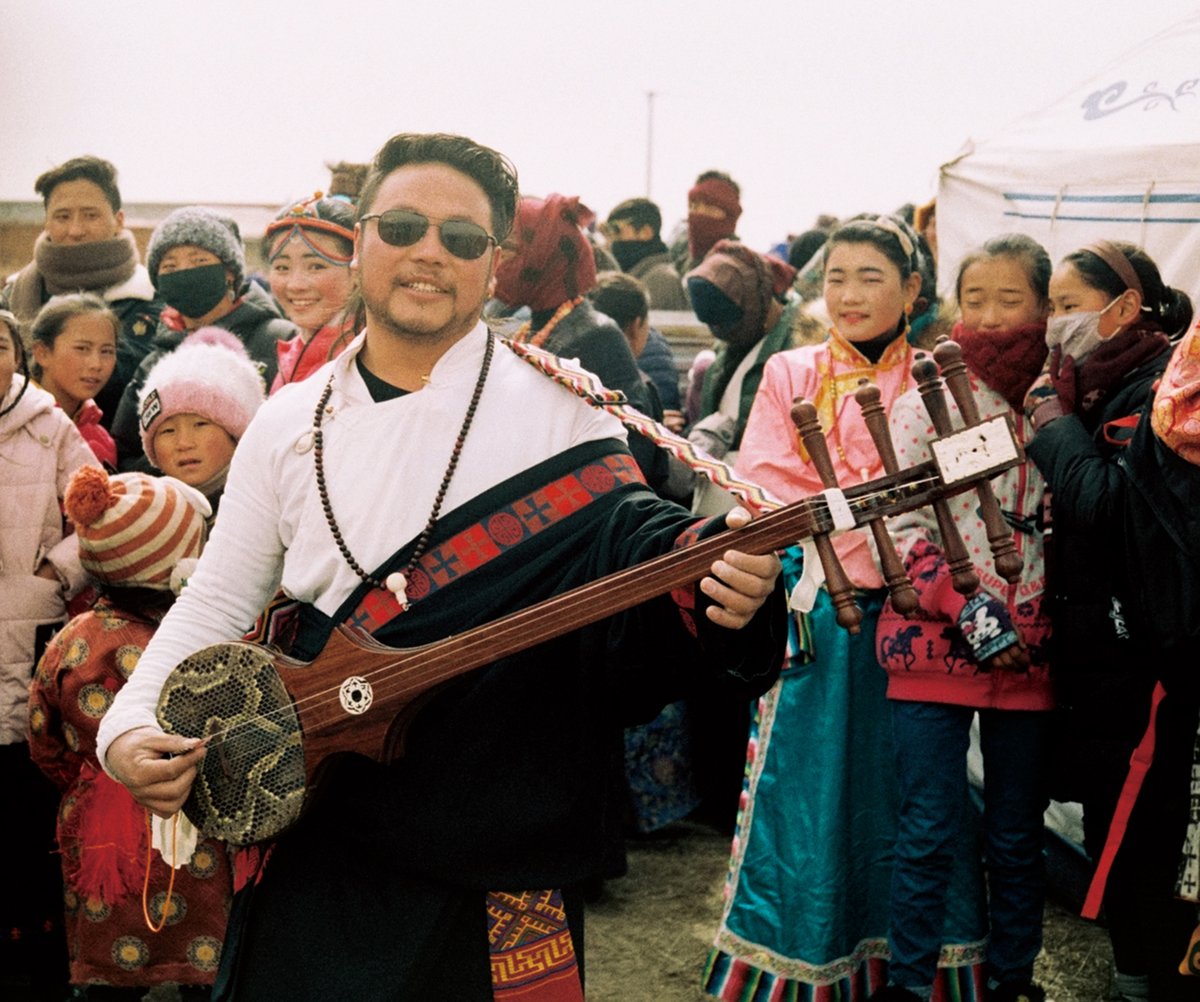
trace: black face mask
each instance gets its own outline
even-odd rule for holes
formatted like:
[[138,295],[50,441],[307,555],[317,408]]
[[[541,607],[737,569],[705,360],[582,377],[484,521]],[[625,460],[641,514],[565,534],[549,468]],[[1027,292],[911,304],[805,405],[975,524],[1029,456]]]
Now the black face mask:
[[184,316],[192,319],[204,316],[214,309],[229,290],[225,264],[216,263],[158,275],[157,290],[164,300]]
[[622,271],[628,271],[646,257],[659,252],[659,248],[666,249],[660,240],[653,238],[649,240],[621,240],[613,241],[609,246],[612,253]]

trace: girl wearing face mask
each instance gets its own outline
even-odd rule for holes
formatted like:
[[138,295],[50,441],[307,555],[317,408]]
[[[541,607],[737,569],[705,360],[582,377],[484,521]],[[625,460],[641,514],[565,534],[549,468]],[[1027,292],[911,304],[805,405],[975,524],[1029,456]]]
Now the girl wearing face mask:
[[273,381],[277,370],[277,342],[296,336],[297,326],[280,316],[277,305],[265,291],[247,279],[244,250],[236,222],[204,207],[190,206],[174,210],[154,230],[147,249],[147,268],[158,295],[168,303],[160,317],[154,348],[145,358],[126,387],[112,426],[121,470],[150,471],[143,454],[138,421],[138,399],[148,372],[168,353],[178,347],[188,333],[205,326],[217,326],[230,332],[239,340],[268,385]]
[[[779,683],[759,701],[722,922],[704,975],[709,994],[733,1002],[753,983],[761,997],[864,999],[886,986],[890,886],[898,797],[885,676],[875,655],[875,626],[886,592],[866,530],[835,534],[832,540],[864,614],[859,635],[840,628],[814,554],[788,550],[782,559],[793,608],[787,658]],[[846,488],[883,475],[882,465],[853,396],[863,378],[875,382],[887,410],[915,384],[910,371],[916,354],[908,339],[908,317],[921,289],[917,239],[912,229],[890,217],[866,217],[842,225],[826,243],[824,297],[833,326],[825,342],[780,352],[768,358],[741,443],[736,471],[786,502],[822,491],[824,485],[799,440],[790,413],[795,397],[804,397],[815,405],[838,481]],[[974,987],[982,978],[984,928],[967,839],[951,853],[957,870],[950,887],[937,982],[938,997],[975,999]]]
[[[1195,999],[1195,982],[1176,972],[1195,922],[1195,908],[1175,899],[1174,885],[1188,813],[1188,789],[1197,719],[1194,643],[1179,644],[1177,609],[1195,609],[1195,595],[1173,567],[1198,547],[1193,497],[1181,496],[1194,478],[1155,443],[1148,416],[1154,388],[1171,356],[1171,340],[1184,332],[1193,317],[1189,297],[1166,286],[1155,264],[1139,247],[1102,240],[1067,256],[1051,276],[1048,366],[1027,395],[1024,405],[1036,431],[1026,450],[1044,474],[1053,496],[1052,576],[1053,665],[1064,715],[1054,771],[1056,797],[1082,802],[1085,844],[1092,861],[1103,861],[1111,821],[1132,805],[1125,836],[1108,872],[1103,901],[1122,994],[1129,999]],[[1155,732],[1152,763],[1143,778],[1130,770],[1131,754],[1146,738],[1150,724]]]
[[300,381],[341,352],[361,326],[347,305],[352,295],[353,282],[349,267],[353,254],[354,207],[342,199],[323,198],[319,196],[288,206],[268,225],[263,239],[264,257],[268,263],[271,292],[288,317],[299,329],[299,336],[277,344],[279,367],[271,388],[271,394],[287,383]]
[[[931,993],[945,923],[947,883],[961,835],[968,792],[966,761],[972,721],[978,713],[986,778],[983,822],[988,872],[990,933],[986,960],[991,1002],[1043,999],[1044,992],[1032,982],[1034,960],[1041,946],[1045,880],[1043,858],[1044,768],[1053,701],[1046,651],[1050,620],[1043,599],[1045,584],[1041,511],[1046,483],[1031,462],[993,479],[993,490],[1011,528],[1023,569],[1012,584],[996,571],[974,491],[947,500],[982,587],[969,597],[955,591],[937,521],[930,509],[917,510],[888,521],[892,536],[919,597],[919,612],[907,619],[886,602],[876,632],[877,653],[888,674],[888,694],[897,753],[900,806],[891,894],[889,987],[876,998],[912,1002]],[[1051,263],[1044,249],[1029,237],[1015,234],[996,238],[968,255],[960,266],[956,289],[962,317],[952,334],[962,351],[979,411],[984,416],[1007,414],[1020,441],[1029,428],[1021,409],[1026,391],[1041,371],[1046,354],[1045,329]],[[926,459],[936,434],[918,390],[908,392],[891,408],[890,425],[899,465],[905,469]]]

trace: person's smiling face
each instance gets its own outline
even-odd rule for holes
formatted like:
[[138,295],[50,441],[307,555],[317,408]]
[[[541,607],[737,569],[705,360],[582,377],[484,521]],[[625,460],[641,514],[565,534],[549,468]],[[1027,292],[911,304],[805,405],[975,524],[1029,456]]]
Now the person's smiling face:
[[902,277],[896,265],[871,243],[842,241],[832,245],[825,264],[824,297],[829,315],[838,332],[849,342],[864,342],[871,341],[897,328],[906,306],[913,302],[920,283],[919,275]]
[[69,318],[51,345],[36,341],[33,347],[34,358],[42,370],[41,385],[52,394],[67,413],[73,415],[80,404],[99,393],[111,377],[115,367],[117,334],[110,316],[106,313],[85,313]]
[[1035,324],[1045,319],[1048,307],[1032,286],[1028,272],[1021,259],[1013,256],[995,256],[978,260],[969,265],[963,272],[958,291],[963,326],[967,329],[988,333],[1000,333]]
[[272,293],[292,322],[306,331],[315,331],[326,325],[345,307],[353,284],[348,265],[333,264],[328,258],[344,256],[345,251],[339,240],[331,235],[308,231],[303,239],[294,232],[281,248],[276,251],[270,261],[269,282]]
[[440,220],[466,220],[491,232],[491,207],[486,193],[476,181],[454,168],[439,162],[402,165],[384,179],[368,211],[373,214],[401,208],[422,214],[432,221],[418,242],[401,248],[387,243],[378,234],[378,219],[360,223],[356,230],[356,259],[361,291],[368,318],[368,338],[373,330],[406,340],[453,343],[473,328],[493,287],[496,250],[493,243],[478,259],[466,260],[450,253],[442,243],[437,224]]

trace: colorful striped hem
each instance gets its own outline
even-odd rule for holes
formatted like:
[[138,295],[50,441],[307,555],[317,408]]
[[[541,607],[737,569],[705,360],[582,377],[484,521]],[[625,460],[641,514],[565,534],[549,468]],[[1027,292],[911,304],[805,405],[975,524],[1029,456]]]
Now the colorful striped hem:
[[[867,958],[852,971],[831,981],[817,984],[798,980],[763,970],[744,960],[714,948],[710,953],[703,972],[702,987],[706,993],[725,1002],[864,1002],[887,983],[887,961],[881,958]],[[982,1002],[985,998],[985,977],[982,962],[966,966],[938,968],[932,1002]]]

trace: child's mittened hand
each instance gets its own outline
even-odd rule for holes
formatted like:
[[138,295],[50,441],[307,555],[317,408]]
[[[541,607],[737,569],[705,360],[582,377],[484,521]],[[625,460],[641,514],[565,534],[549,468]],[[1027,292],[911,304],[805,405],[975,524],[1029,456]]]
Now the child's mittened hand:
[[958,624],[978,663],[984,667],[1020,671],[1028,670],[1029,659],[1018,632],[1005,605],[988,593],[981,591],[967,601],[958,617]]

